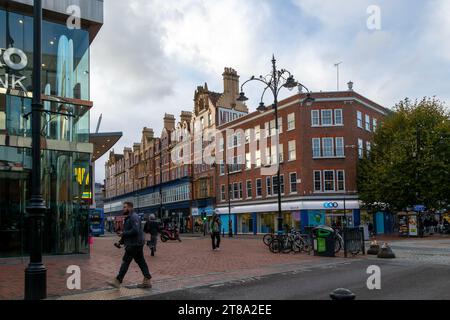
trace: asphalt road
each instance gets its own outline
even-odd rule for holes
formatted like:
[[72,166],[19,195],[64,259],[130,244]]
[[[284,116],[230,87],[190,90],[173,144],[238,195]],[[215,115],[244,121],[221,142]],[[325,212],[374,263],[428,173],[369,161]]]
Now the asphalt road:
[[[411,247],[400,247],[396,248],[397,259],[390,260],[371,257],[367,260],[349,260],[347,264],[338,263],[330,265],[306,267],[292,272],[267,276],[212,286],[194,288],[151,296],[145,299],[158,300],[330,300],[329,293],[337,288],[347,288],[356,294],[357,300],[450,300],[450,264],[442,262],[442,257],[450,257],[450,250],[439,248],[425,247],[417,250],[415,255],[411,253]],[[368,290],[367,285],[368,277],[367,268],[372,265],[378,265],[381,270],[381,290]]]

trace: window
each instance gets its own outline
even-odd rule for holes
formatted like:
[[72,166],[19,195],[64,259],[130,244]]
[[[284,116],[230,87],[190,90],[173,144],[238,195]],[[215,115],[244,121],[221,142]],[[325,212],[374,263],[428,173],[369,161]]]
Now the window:
[[323,110],[321,111],[322,115],[322,126],[329,126],[333,125],[332,112],[333,114],[332,110]]
[[366,142],[366,152],[368,158],[370,156],[371,148],[371,142]]
[[281,117],[279,117],[278,120],[279,134],[283,133],[283,118]]
[[255,138],[257,141],[260,140],[260,136],[261,132],[260,126],[256,126],[255,129]]
[[271,181],[271,177],[266,177],[266,195],[268,196],[272,195]]
[[245,157],[246,159],[246,164],[245,162],[246,170],[250,170],[251,168],[251,154],[249,153],[247,153]]
[[219,140],[219,150],[221,153],[224,149],[224,139],[222,136]]
[[245,132],[245,144],[249,144],[250,142],[250,129],[246,129]]
[[257,168],[261,167],[261,151],[259,150],[258,149],[255,153],[256,166]]
[[265,153],[266,158],[266,162],[265,165],[270,165],[271,163],[271,158],[270,149],[268,146],[266,149],[266,155]]
[[253,181],[249,180],[246,183],[246,192],[247,198],[252,198],[252,182]]
[[369,115],[365,115],[365,128],[367,131],[371,131],[371,126],[370,117]]
[[363,141],[362,139],[358,139],[358,154],[360,159],[364,158],[363,157],[363,151],[364,153],[363,146]]
[[287,131],[290,131],[295,129],[295,113],[292,113],[288,115],[288,126]]
[[294,139],[293,141],[289,141],[288,146],[288,159],[289,161],[293,161],[296,160],[296,142]]
[[340,191],[345,191],[345,171],[341,170],[338,170],[337,173],[337,190]]
[[241,182],[239,182],[239,199],[243,199],[243,183]]
[[320,121],[319,110],[312,110],[311,113],[311,120],[312,126],[320,126]]
[[225,201],[226,199],[226,189],[225,185],[221,185],[221,201]]
[[208,126],[211,126],[212,124],[212,115],[210,112],[208,115]]
[[270,123],[268,122],[266,122],[264,126],[265,136],[265,137],[269,137],[271,132],[270,131]]
[[342,137],[337,137],[335,141],[336,141],[336,157],[344,157],[344,152],[345,154],[344,147],[344,138]]
[[314,191],[317,192],[321,192],[322,190],[322,186],[321,171],[314,171],[313,176],[314,174]]
[[312,139],[313,153],[313,158],[320,158],[321,156],[321,139],[319,138],[314,138]]
[[359,128],[363,128],[362,115],[363,114],[359,111],[357,111],[357,127]]
[[290,173],[290,193],[297,193],[297,173]]
[[276,135],[276,131],[275,120],[272,120],[269,125],[270,127],[269,126],[270,130],[270,136],[274,136]]
[[260,179],[256,179],[256,197],[261,197],[262,195],[262,180]]
[[345,124],[343,122],[343,113],[342,109],[337,109],[335,110],[334,111],[334,117],[335,123],[333,124],[337,125],[341,125]]
[[373,125],[372,123],[373,128],[373,132],[376,132],[378,124],[378,123],[377,119],[373,118]]
[[324,171],[324,190],[327,191],[333,191],[335,190],[334,177],[334,171],[327,170],[329,171]]
[[225,167],[224,160],[220,160],[220,174],[222,177],[225,173]]
[[284,160],[284,148],[283,144],[280,144],[279,147],[279,163],[282,163]]
[[239,199],[239,185],[238,183],[234,183],[233,185],[234,195],[234,199]]
[[322,142],[323,148],[323,157],[333,157],[334,155],[334,147],[333,138],[323,138]]
[[[278,178],[279,177],[275,176],[273,177],[272,178],[273,194],[276,195],[278,195]],[[284,175],[280,175],[280,184],[281,194],[284,194]]]

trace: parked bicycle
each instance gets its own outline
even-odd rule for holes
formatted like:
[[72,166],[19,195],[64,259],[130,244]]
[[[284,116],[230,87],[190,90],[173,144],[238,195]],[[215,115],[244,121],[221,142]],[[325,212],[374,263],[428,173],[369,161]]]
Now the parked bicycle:
[[[269,243],[269,250],[274,253],[279,253],[281,252],[287,254],[291,252],[299,253],[303,251],[309,251],[311,247],[309,241],[304,239],[300,233],[293,228],[286,234],[280,235],[272,235],[271,239],[272,239]],[[267,236],[266,240],[270,238]]]

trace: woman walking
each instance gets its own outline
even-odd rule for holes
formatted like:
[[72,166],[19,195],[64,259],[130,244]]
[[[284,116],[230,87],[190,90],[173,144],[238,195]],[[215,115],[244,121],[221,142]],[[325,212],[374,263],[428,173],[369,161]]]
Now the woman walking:
[[213,251],[220,251],[220,245],[221,237],[220,233],[221,229],[221,223],[219,215],[215,213],[212,218],[210,226],[211,237],[212,241],[212,245]]

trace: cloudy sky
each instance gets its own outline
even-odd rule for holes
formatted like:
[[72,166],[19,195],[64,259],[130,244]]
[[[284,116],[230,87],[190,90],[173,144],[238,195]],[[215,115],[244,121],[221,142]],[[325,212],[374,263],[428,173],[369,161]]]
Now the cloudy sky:
[[[92,131],[95,127],[99,116],[103,114],[102,131],[122,131],[125,135],[115,147],[115,152],[122,152],[124,147],[139,141],[143,126],[152,127],[159,136],[162,129],[162,118],[166,112],[179,116],[181,110],[192,111],[195,87],[207,82],[210,90],[221,92],[223,67],[234,67],[243,79],[269,72],[271,56],[275,53],[280,67],[292,71],[298,80],[314,91],[336,90],[336,69],[333,64],[342,61],[340,88],[345,89],[347,81],[352,80],[356,91],[389,108],[404,97],[419,98],[426,96],[436,96],[450,106],[450,0],[241,0],[105,0],[105,17],[104,26],[93,43],[91,53],[91,97],[95,104],[92,114]],[[250,110],[255,109],[260,89],[257,84],[248,88]],[[104,178],[105,157],[97,162],[96,181],[101,182]]]

